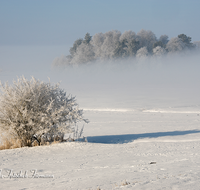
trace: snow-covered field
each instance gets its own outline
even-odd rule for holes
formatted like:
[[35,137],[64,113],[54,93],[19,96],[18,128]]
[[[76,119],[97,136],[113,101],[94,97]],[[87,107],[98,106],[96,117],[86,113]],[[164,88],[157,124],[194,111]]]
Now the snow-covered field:
[[[199,65],[197,68],[198,59],[194,65],[187,66],[183,65],[173,66],[155,71],[151,69],[149,70],[134,72],[127,71],[108,72],[88,75],[89,71],[79,72],[77,73],[71,70],[64,72],[58,71],[59,75],[55,75],[46,71],[29,73],[25,71],[1,71],[1,81],[16,79],[16,75],[23,74],[28,77],[30,74],[42,80],[49,75],[54,83],[61,80],[61,86],[69,92],[77,96],[77,100],[81,108],[84,109],[85,117],[89,119],[90,123],[85,126],[83,136],[86,137],[88,142],[69,142],[47,146],[6,150],[0,150],[0,189],[42,189],[97,190],[98,188],[106,190],[117,189],[199,189],[200,183],[200,92],[198,88],[199,76]],[[195,66],[193,69],[187,69]]]
[[[109,189],[198,189],[200,185],[200,118],[199,113],[196,109],[188,111],[183,108],[175,111],[169,109],[159,113],[159,110],[137,110],[133,111],[115,110],[92,110],[85,111],[85,115],[91,122],[86,127],[83,135],[87,137],[88,142],[70,142],[48,146],[5,150],[0,151],[0,155],[1,163],[0,167],[2,170],[1,189],[97,189],[97,187],[108,190]],[[14,175],[22,170],[21,177],[15,178]],[[7,170],[12,170],[11,174],[6,173]]]

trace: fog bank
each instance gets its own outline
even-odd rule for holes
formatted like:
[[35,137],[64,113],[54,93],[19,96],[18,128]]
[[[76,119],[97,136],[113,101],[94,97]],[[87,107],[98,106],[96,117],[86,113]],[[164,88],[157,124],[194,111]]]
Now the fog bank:
[[5,54],[1,57],[1,66],[0,79],[3,83],[7,81],[11,84],[13,80],[22,75],[29,79],[33,76],[40,80],[48,82],[48,77],[54,83],[61,82],[60,86],[66,90],[66,92],[76,96],[81,108],[131,108],[129,109],[142,108],[188,106],[200,106],[199,76],[200,62],[200,53],[192,53],[188,55],[184,54],[178,55],[158,57],[147,57],[139,61],[135,59],[123,59],[116,61],[103,61],[72,67],[71,66],[56,68],[51,66],[54,57],[59,54],[60,50],[65,51],[64,48],[53,47],[49,48],[44,47],[36,48],[25,47],[17,50],[17,52],[13,55],[16,50],[13,46],[13,50],[9,53],[9,47],[7,53],[8,59]]

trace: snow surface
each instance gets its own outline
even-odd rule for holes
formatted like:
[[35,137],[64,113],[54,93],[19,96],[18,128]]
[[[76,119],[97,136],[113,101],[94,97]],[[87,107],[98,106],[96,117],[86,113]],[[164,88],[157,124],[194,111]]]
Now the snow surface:
[[[4,176],[1,180],[1,189],[97,189],[98,186],[102,189],[198,189],[200,185],[200,127],[199,129],[200,116],[195,113],[168,113],[137,111],[130,112],[100,111],[85,111],[85,115],[91,122],[85,128],[83,136],[87,136],[88,142],[70,142],[46,146],[8,150],[4,150],[0,151],[0,155],[1,163],[0,167]],[[9,174],[5,172],[12,169],[14,174],[22,171],[21,178],[5,178]],[[53,178],[33,178],[33,173],[29,170],[36,170],[37,175],[45,175],[49,176],[53,175]],[[22,178],[26,170],[29,178]]]
[[[44,81],[48,75],[54,83],[61,80],[61,86],[69,92],[77,96],[77,100],[80,106],[84,111],[85,118],[89,119],[90,123],[85,126],[83,136],[86,137],[88,142],[68,142],[46,146],[5,150],[0,150],[0,189],[38,189],[97,190],[98,188],[106,190],[117,189],[199,189],[200,182],[200,96],[198,84],[199,74],[199,67],[194,67],[192,71],[185,65],[175,67],[172,62],[170,68],[166,67],[157,71],[149,70],[133,72],[119,70],[116,75],[111,72],[106,72],[103,76],[99,73],[95,74],[90,71],[82,71],[77,73],[74,71],[58,71],[58,76],[46,71],[40,72],[35,71],[31,73],[24,70],[15,72],[8,69],[4,72],[5,68],[1,73],[1,79],[4,83],[6,80],[11,81],[22,74],[28,77],[32,75]],[[189,61],[191,67],[192,60]],[[90,76],[87,74],[91,72]]]

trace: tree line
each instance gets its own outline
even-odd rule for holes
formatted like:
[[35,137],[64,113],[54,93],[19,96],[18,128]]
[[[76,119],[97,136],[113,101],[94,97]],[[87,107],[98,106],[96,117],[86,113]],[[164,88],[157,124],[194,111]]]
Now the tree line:
[[86,63],[98,60],[103,60],[135,57],[140,58],[150,56],[160,56],[171,53],[175,53],[182,52],[188,50],[192,50],[196,49],[200,47],[200,42],[191,43],[191,37],[184,34],[180,34],[176,37],[169,39],[168,35],[161,35],[158,39],[152,31],[143,29],[136,34],[134,31],[129,30],[122,33],[120,31],[116,30],[109,31],[105,33],[98,33],[92,36],[87,32],[84,38],[80,38],[75,41],[69,51],[69,55],[58,58],[55,60],[54,65],[72,65],[77,64]]

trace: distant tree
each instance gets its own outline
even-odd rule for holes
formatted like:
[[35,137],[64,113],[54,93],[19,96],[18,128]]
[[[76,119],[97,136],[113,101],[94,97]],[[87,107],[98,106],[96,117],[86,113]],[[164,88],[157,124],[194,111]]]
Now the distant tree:
[[148,51],[149,52],[151,53],[152,52],[154,43],[158,42],[157,41],[155,34],[151,31],[147,31],[142,29],[142,30],[137,33],[137,37],[139,42],[140,42],[140,47],[146,47]]
[[139,58],[143,58],[147,57],[149,53],[148,52],[147,47],[144,47],[140,48],[137,52],[136,57]]
[[78,39],[74,42],[73,47],[71,47],[69,51],[72,57],[73,55],[74,57],[74,53],[75,54],[78,47],[82,44],[83,40],[84,39],[80,38]]
[[89,33],[86,33],[85,37],[83,42],[87,44],[89,44],[92,38],[92,35],[91,37]]
[[185,46],[185,45],[181,38],[175,37],[176,38],[171,38],[169,42],[167,43],[166,48],[168,52],[179,52],[183,50],[184,50]]
[[182,39],[183,42],[187,44],[190,44],[191,42],[191,37],[189,37],[184,34],[180,34],[179,36],[178,34],[178,38]]
[[91,43],[93,46],[97,46],[99,49],[101,47],[105,39],[104,34],[102,33],[98,33],[94,35],[92,39]]
[[136,33],[130,30],[129,31],[125,31],[120,37],[120,41],[123,42],[121,41],[126,40],[124,44],[125,44],[123,48],[125,51],[126,56],[131,56],[135,55],[137,51],[139,48],[139,41],[135,40],[137,39]]
[[[90,42],[92,38],[89,33],[86,33],[84,40],[81,38],[75,41],[73,45],[74,46],[70,48],[70,53],[71,55],[66,57],[66,63],[68,63],[68,65],[73,64],[84,63],[89,62],[93,60],[94,60],[94,51],[92,45],[91,46]],[[59,63],[63,61],[64,60],[63,58],[58,60],[57,59],[57,63]]]
[[163,47],[159,46],[156,46],[153,50],[153,54],[156,56],[161,56],[165,54],[166,52],[166,51]]
[[128,31],[126,31],[121,35],[119,40],[121,41],[125,39],[126,39],[128,43],[135,39],[136,41],[136,36],[135,32],[134,32],[130,30]]
[[165,45],[169,42],[168,37],[167,35],[161,35],[158,41],[160,41]]
[[194,44],[192,43],[191,42],[191,37],[189,37],[184,34],[180,34],[179,36],[178,34],[178,38],[180,38],[186,46],[186,47],[190,49],[193,48],[194,48]]
[[102,46],[104,42],[105,38],[104,34],[102,33],[98,33],[94,35],[91,41],[92,46],[93,44],[93,49],[95,54],[95,58],[101,58],[101,57],[103,53]]
[[155,42],[153,45],[153,48],[157,48],[155,47],[159,46],[164,48],[165,46],[162,41],[157,41],[159,42]]
[[119,39],[121,35],[121,32],[120,32],[116,30],[111,30],[113,31],[109,31],[104,34],[104,41],[101,47],[101,53],[100,58],[103,59],[110,59],[114,57],[115,57],[115,52],[114,52],[116,48],[118,45]]
[[75,65],[76,64],[87,63],[95,60],[95,54],[93,48],[94,47],[90,44],[83,43],[77,48],[76,52],[71,60],[71,64]]
[[114,57],[121,58],[127,56],[127,54],[126,50],[128,41],[125,39],[124,39],[121,41],[116,42],[116,47],[114,51]]
[[139,45],[139,41],[138,41],[134,39],[130,41],[127,43],[127,50],[126,48],[127,54],[128,56],[132,56],[136,54],[140,46]]

